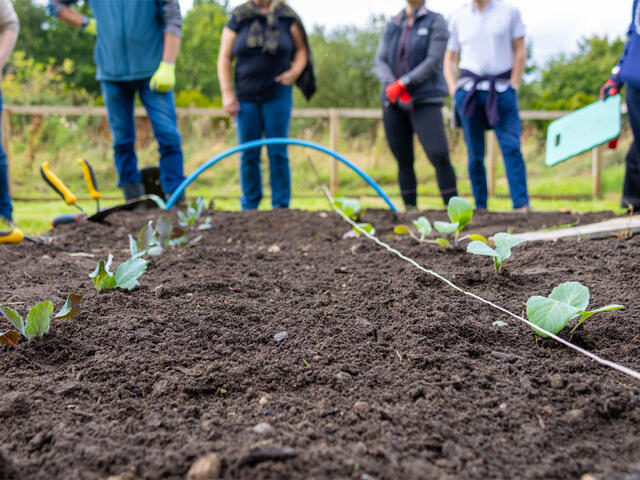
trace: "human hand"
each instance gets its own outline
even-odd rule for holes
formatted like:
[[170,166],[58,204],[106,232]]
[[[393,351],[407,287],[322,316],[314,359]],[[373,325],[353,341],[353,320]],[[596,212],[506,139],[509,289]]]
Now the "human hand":
[[292,70],[288,70],[276,76],[275,81],[284,85],[289,86],[293,85],[297,79],[298,77]]
[[228,92],[222,94],[222,105],[225,112],[232,117],[236,117],[240,109],[240,105],[234,92]]
[[397,80],[387,86],[385,90],[385,94],[387,98],[392,104],[396,104],[399,98],[404,94],[409,95],[408,91],[405,85],[399,80]]
[[612,78],[610,78],[602,87],[600,91],[600,99],[604,100],[611,96],[617,95],[620,91],[621,85],[619,82]]
[[176,81],[175,76],[175,64],[166,61],[162,61],[150,81],[150,89],[163,93],[167,92],[173,89]]

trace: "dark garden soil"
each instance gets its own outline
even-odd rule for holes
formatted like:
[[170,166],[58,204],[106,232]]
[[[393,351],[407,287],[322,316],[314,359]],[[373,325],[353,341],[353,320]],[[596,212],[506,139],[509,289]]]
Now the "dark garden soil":
[[[57,239],[49,245],[0,246],[0,302],[26,302],[13,307],[25,315],[26,307],[49,298],[59,310],[69,291],[85,295],[81,317],[54,322],[50,335],[15,349],[0,346],[0,478],[59,479],[94,479],[129,472],[139,479],[182,478],[198,457],[216,451],[222,461],[222,477],[238,479],[572,479],[590,472],[597,479],[640,479],[640,383],[597,364],[551,341],[537,341],[530,329],[426,276],[365,238],[342,239],[349,228],[335,213],[277,211],[254,213],[212,212],[214,229],[204,232],[202,242],[151,258],[149,268],[136,290],[96,293],[88,277],[98,260],[114,252],[116,265],[128,256],[128,237],[158,213],[139,212],[110,216],[111,225],[85,223],[56,230]],[[573,279],[590,287],[593,307],[618,302],[629,309],[592,317],[572,340],[600,355],[640,370],[640,238],[526,244],[516,248],[502,276],[495,275],[489,258],[414,243],[410,238],[391,236],[393,226],[416,216],[371,210],[365,216],[392,245],[468,289],[520,314],[529,295],[548,295],[554,286]],[[604,219],[607,214],[477,214],[468,230],[487,235],[512,228],[517,231]],[[431,221],[445,218],[443,212],[428,212]],[[286,330],[287,338],[279,342],[273,336]],[[492,326],[499,319],[509,326]]]

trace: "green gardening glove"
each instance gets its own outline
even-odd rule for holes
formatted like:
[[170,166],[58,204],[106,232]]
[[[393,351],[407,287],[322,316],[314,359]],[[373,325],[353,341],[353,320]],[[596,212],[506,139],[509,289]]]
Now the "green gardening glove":
[[167,92],[173,89],[175,85],[175,64],[170,62],[162,61],[157,70],[150,80],[150,87],[151,89],[162,93]]
[[88,22],[82,24],[81,30],[86,33],[95,36],[97,36],[97,23],[95,19],[96,18],[92,18],[87,21]]

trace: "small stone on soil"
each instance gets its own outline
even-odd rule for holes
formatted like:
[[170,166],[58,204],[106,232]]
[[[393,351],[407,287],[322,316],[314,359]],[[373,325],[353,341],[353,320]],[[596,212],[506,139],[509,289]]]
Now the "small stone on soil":
[[340,371],[335,377],[340,383],[349,385],[354,383],[354,380],[352,375],[346,372]]
[[259,403],[259,405],[263,407],[269,403],[269,397],[266,395],[265,395],[261,397],[258,403]]
[[356,401],[353,407],[355,409],[354,410],[363,412],[368,410],[369,406],[366,402],[362,401]]
[[268,250],[269,253],[276,253],[280,252],[281,248],[277,245],[273,245],[269,247]]
[[403,464],[404,480],[422,480],[426,479],[435,480],[445,480],[447,477],[438,467],[423,460],[412,460],[414,461],[407,462]]
[[572,409],[565,415],[565,419],[572,423],[576,422],[575,423],[579,422],[583,420],[585,415],[583,410],[577,409]]
[[276,342],[281,342],[287,339],[288,337],[288,332],[287,334],[286,330],[275,335],[274,338]]
[[192,465],[187,474],[186,480],[214,480],[220,478],[221,468],[221,463],[217,453],[212,453],[200,458]]
[[48,432],[41,432],[32,438],[30,442],[31,446],[34,451],[40,450],[44,445],[51,442],[52,438],[52,434]]
[[515,363],[518,359],[519,358],[515,355],[494,351],[490,353],[496,359],[510,363]]
[[270,423],[262,422],[264,423],[260,423],[253,427],[253,432],[260,435],[267,437],[271,437],[275,435],[276,431],[274,427],[269,424]]
[[563,376],[559,374],[555,374],[551,376],[550,381],[550,386],[555,389],[560,389],[564,388],[565,384],[565,381]]

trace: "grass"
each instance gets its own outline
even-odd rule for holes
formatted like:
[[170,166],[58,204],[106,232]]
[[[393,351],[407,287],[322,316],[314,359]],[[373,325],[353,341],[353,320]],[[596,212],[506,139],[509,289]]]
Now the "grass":
[[[77,209],[65,205],[62,200],[20,201],[19,198],[58,198],[40,178],[39,165],[48,160],[54,170],[80,198],[87,195],[80,168],[74,161],[84,157],[92,163],[103,194],[119,198],[108,131],[98,118],[82,123],[83,135],[68,135],[70,120],[50,122],[34,137],[27,119],[18,117],[12,124],[12,140],[10,154],[13,184],[15,219],[27,234],[35,235],[47,231],[54,216],[64,213],[75,213]],[[604,151],[602,181],[603,199],[591,199],[591,157],[587,153],[551,168],[544,166],[544,147],[531,125],[525,132],[523,150],[527,164],[529,185],[534,210],[620,211],[619,200],[624,172],[623,156],[632,139],[628,133],[623,137],[618,151]],[[388,149],[383,131],[378,123],[363,121],[358,126],[361,134],[353,138],[342,137],[337,150],[371,175],[391,197],[399,209],[402,203],[399,194],[396,163]],[[183,119],[180,125],[185,156],[185,171],[190,172],[214,155],[235,145],[235,131],[224,122],[205,119]],[[327,209],[326,201],[317,190],[317,181],[309,164],[310,158],[319,170],[323,182],[329,184],[329,158],[321,153],[298,147],[290,147],[293,193],[292,208],[309,209]],[[188,190],[188,196],[215,197],[217,208],[239,210],[238,155],[220,163],[200,176]],[[443,207],[435,181],[435,171],[416,142],[416,172],[419,182],[419,202],[422,209],[438,209]],[[355,173],[340,166],[340,195],[358,197],[365,206],[385,208],[385,204]],[[466,150],[459,131],[450,132],[451,158],[457,173],[459,193],[472,201],[466,169]],[[293,120],[291,136],[328,145],[328,132],[323,123],[306,120]],[[140,166],[157,163],[156,144],[145,120],[138,120],[138,153]],[[505,211],[512,209],[502,162],[497,167],[497,196],[489,200],[489,210]],[[91,200],[78,202],[90,212],[96,208]],[[265,197],[260,208],[270,209],[270,200]],[[104,207],[116,204],[118,200],[102,201]],[[562,196],[580,196],[580,200],[565,200]],[[269,193],[267,176],[265,182],[265,196]],[[263,165],[266,174],[267,162],[265,158]],[[345,127],[354,127],[352,120]],[[538,194],[549,198],[534,198]]]

